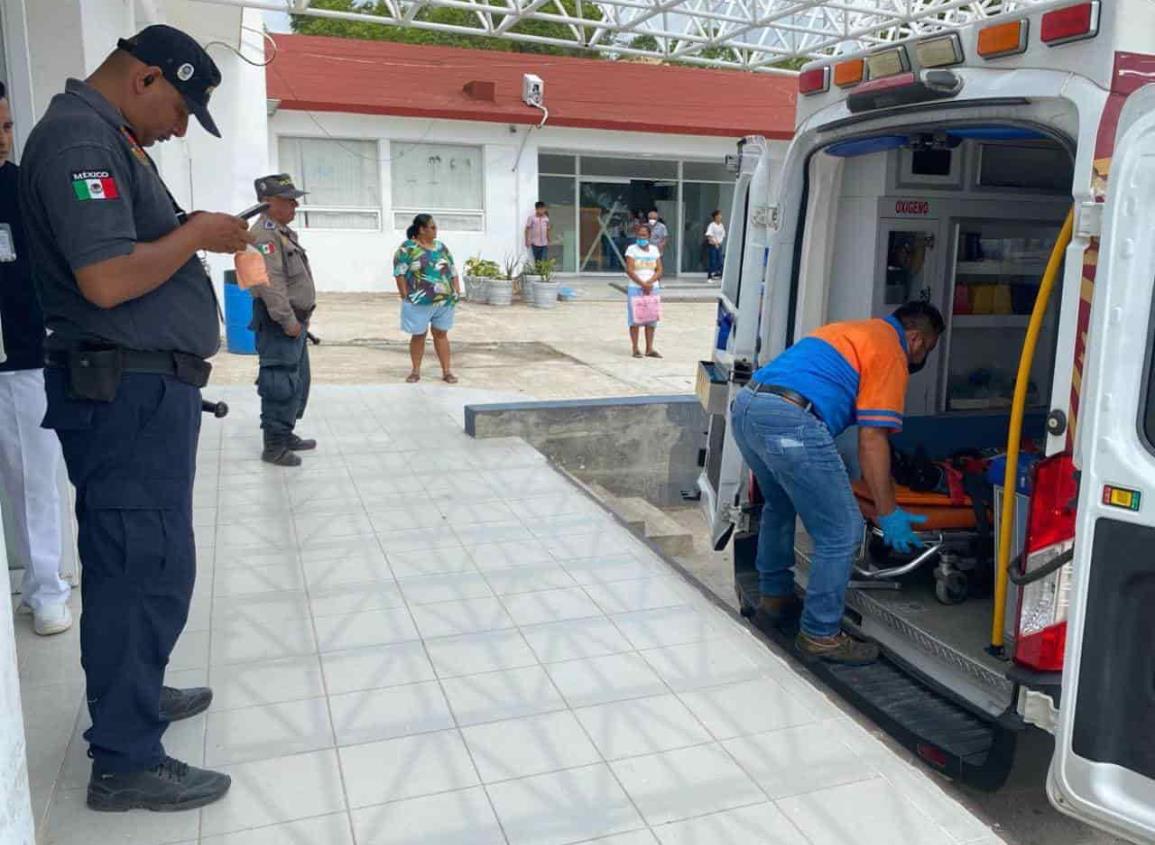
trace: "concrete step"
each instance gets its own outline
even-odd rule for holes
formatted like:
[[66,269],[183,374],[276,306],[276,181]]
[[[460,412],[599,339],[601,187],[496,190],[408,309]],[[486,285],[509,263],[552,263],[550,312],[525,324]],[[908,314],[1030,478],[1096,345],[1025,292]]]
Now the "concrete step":
[[693,550],[693,535],[682,526],[662,511],[642,498],[636,497],[610,497],[601,499],[632,531],[653,543],[666,554],[673,557],[688,554]]

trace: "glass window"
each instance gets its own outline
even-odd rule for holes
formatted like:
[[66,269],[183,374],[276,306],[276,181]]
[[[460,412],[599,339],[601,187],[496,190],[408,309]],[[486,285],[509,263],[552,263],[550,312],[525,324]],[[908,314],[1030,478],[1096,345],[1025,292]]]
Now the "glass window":
[[711,221],[713,211],[722,210],[722,222],[727,230],[727,239],[733,234],[729,228],[729,218],[735,184],[685,182],[683,186],[683,246],[680,272],[705,273],[709,265],[709,256],[705,236],[706,228]]
[[[539,181],[539,200],[547,203],[550,222],[551,236],[548,257],[557,262],[556,270],[560,272],[577,272],[577,237],[575,195],[576,182],[572,176],[540,176]],[[523,227],[526,221],[520,221]]]
[[546,174],[572,175],[576,172],[575,167],[576,157],[571,155],[540,153],[538,167],[539,173]]
[[483,152],[481,147],[423,143],[391,142],[392,202],[395,209],[417,212],[432,212],[443,210],[482,212],[484,208]]
[[304,227],[329,228],[378,229],[380,224],[379,162],[376,141],[281,137],[278,144],[280,169],[291,176],[297,186],[309,195],[302,200],[300,218]]
[[683,178],[688,181],[692,180],[713,181],[733,183],[735,179],[735,174],[727,169],[723,161],[713,162],[701,162],[685,161],[683,165]]
[[581,156],[581,168],[583,176],[627,177],[658,179],[677,179],[677,162],[673,161],[640,157],[636,158],[608,158]]

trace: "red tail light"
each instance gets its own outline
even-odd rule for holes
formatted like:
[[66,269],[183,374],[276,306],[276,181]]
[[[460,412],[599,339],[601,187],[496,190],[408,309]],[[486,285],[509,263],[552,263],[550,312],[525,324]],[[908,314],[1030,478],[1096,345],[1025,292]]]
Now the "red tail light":
[[826,91],[829,87],[829,65],[802,71],[798,77],[798,85],[799,93],[806,95],[814,94]]
[[1042,16],[1040,38],[1043,43],[1052,46],[1092,37],[1097,34],[1099,22],[1099,2],[1085,2],[1048,12]]
[[[1034,468],[1034,488],[1031,499],[1026,538],[1020,568],[1021,574],[1028,574],[1045,566],[1073,548],[1077,489],[1074,464],[1069,454],[1061,454],[1041,461]],[[1022,587],[1019,596],[1019,621],[1014,658],[1017,663],[1038,671],[1059,671],[1063,666],[1072,569],[1067,563],[1055,571]]]

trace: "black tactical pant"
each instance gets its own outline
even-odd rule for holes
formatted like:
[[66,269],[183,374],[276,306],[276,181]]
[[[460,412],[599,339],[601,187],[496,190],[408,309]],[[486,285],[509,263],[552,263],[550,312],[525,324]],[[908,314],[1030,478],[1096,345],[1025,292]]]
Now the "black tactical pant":
[[261,426],[269,443],[285,440],[305,413],[310,387],[311,377],[305,323],[298,337],[289,337],[280,326],[268,316],[263,304],[259,301],[254,304],[253,327],[256,331],[259,360],[258,393],[261,399]]

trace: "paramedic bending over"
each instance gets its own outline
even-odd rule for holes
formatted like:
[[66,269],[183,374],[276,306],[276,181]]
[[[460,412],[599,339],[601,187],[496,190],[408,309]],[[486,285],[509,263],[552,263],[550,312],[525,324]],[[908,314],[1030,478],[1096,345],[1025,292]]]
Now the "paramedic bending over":
[[639,349],[639,327],[644,327],[646,347],[645,356],[655,358],[663,357],[653,348],[657,321],[642,322],[635,318],[635,298],[645,295],[659,295],[663,267],[660,249],[650,241],[651,231],[649,224],[642,223],[635,228],[636,240],[626,251],[626,270],[629,281],[627,288],[627,317],[633,357],[640,358],[644,356]]
[[[786,626],[802,616],[796,646],[802,657],[858,665],[877,660],[878,646],[853,639],[841,631],[844,599],[853,560],[863,539],[863,521],[834,439],[852,424],[859,427],[859,457],[863,475],[876,502],[885,543],[898,551],[908,552],[921,545],[913,527],[926,519],[898,509],[892,480],[889,435],[901,430],[908,375],[920,371],[944,329],[943,317],[933,305],[911,301],[884,319],[832,323],[816,330],[757,371],[734,401],[731,414],[734,440],[759,483],[764,500],[757,551],[760,598],[756,619],[763,624]],[[794,531],[797,515],[815,545],[804,607],[794,593]]]

